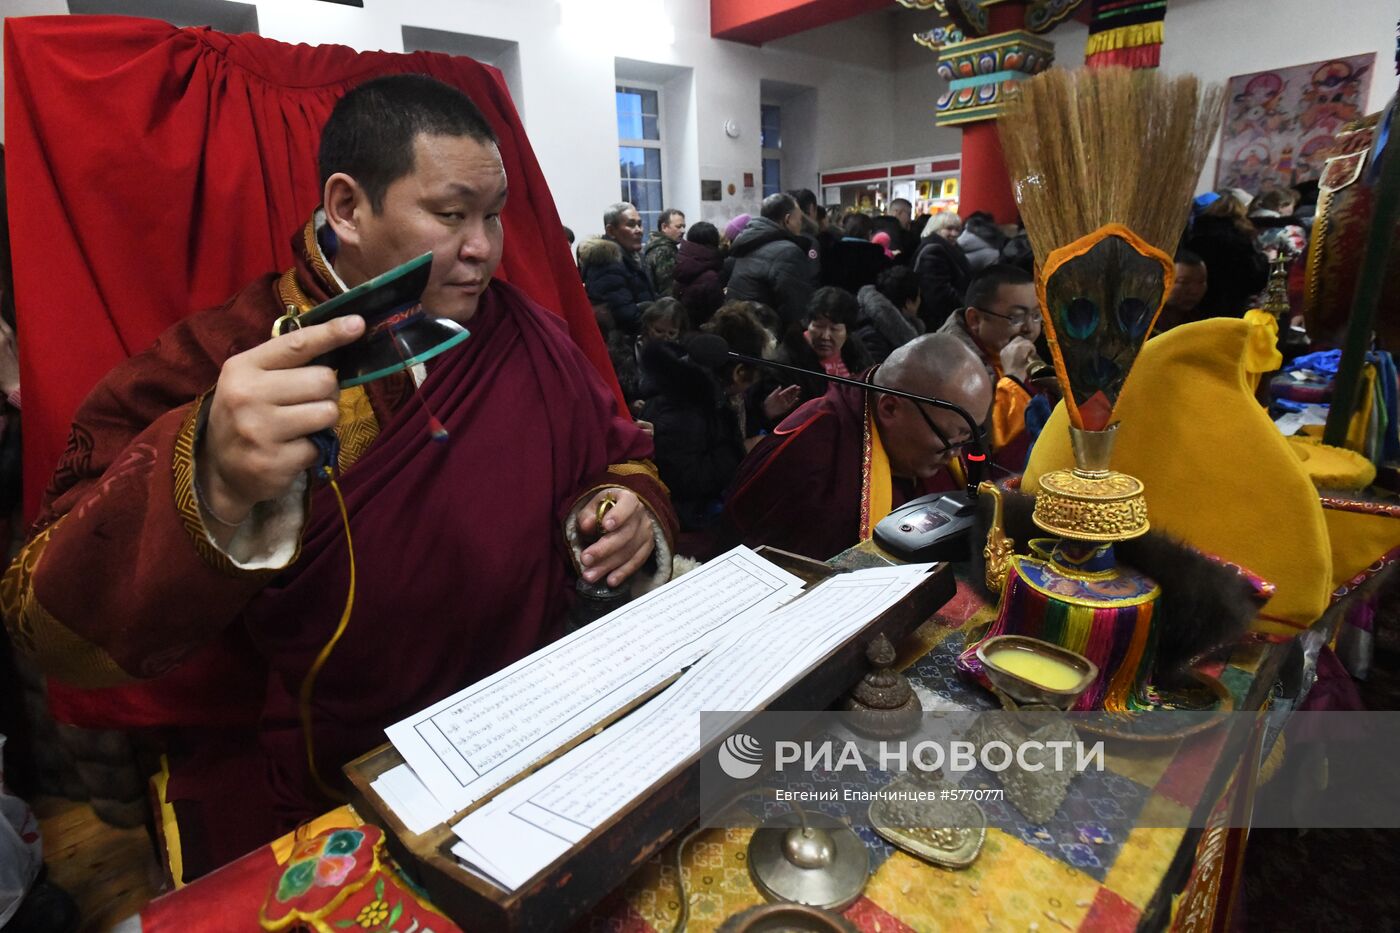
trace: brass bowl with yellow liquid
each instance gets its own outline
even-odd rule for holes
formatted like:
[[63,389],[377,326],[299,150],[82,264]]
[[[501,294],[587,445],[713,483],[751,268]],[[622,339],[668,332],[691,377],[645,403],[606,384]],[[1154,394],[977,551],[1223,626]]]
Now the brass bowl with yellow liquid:
[[1062,710],[1069,709],[1098,676],[1098,667],[1082,655],[1046,641],[1024,635],[1003,635],[984,640],[975,650],[988,680],[1000,691],[1021,705],[1046,705]]

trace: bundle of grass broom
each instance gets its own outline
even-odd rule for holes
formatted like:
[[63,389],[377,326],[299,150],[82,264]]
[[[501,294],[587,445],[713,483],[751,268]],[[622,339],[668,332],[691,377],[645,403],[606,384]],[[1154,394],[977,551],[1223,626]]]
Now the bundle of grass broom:
[[1153,246],[1172,256],[1188,217],[1195,187],[1219,120],[1223,96],[1220,87],[1204,86],[1193,74],[1169,78],[1158,71],[1110,67],[1072,71],[1055,68],[1019,84],[998,125],[1008,170],[1029,238],[1038,260],[1109,223],[1123,224]]

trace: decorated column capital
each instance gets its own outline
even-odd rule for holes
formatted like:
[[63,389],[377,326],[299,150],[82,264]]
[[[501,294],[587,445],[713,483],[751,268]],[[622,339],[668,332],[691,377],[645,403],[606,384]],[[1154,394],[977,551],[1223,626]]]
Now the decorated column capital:
[[939,49],[938,73],[949,82],[949,88],[935,102],[935,122],[940,126],[964,124],[998,117],[1004,102],[1007,88],[1048,68],[1054,59],[1054,45],[1029,31],[1016,30],[942,45]]

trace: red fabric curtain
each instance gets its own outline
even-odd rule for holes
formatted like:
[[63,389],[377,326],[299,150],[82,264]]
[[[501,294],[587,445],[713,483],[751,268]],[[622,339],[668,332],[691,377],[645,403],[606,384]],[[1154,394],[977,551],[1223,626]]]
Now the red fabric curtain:
[[94,384],[116,363],[148,346],[165,327],[192,310],[219,304],[254,277],[292,265],[291,239],[320,201],[316,156],[320,129],[340,95],[367,78],[390,73],[421,72],[458,87],[476,102],[499,136],[511,193],[504,217],[505,251],[498,274],[564,317],[575,340],[613,388],[616,380],[562,230],[557,211],[499,71],[469,59],[434,53],[361,53],[336,45],[312,47],[128,17],[57,16],[7,19],[5,26],[5,115],[6,167],[23,390],[25,513],[31,519],[65,444],[72,415]]

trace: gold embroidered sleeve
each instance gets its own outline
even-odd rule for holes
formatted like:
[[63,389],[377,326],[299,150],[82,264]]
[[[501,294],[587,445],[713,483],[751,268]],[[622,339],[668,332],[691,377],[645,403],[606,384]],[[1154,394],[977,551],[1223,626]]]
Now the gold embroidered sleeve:
[[195,401],[182,423],[174,443],[172,463],[175,506],[182,524],[200,557],[212,567],[229,574],[238,574],[239,570],[228,557],[214,545],[202,518],[194,489],[194,453],[200,418],[208,397],[207,393]]
[[53,616],[37,599],[33,586],[34,573],[52,534],[64,521],[60,518],[26,544],[0,580],[0,607],[7,629],[16,648],[49,675],[71,684],[86,687],[106,687],[128,682],[135,679],[121,668],[104,649],[74,632]]

